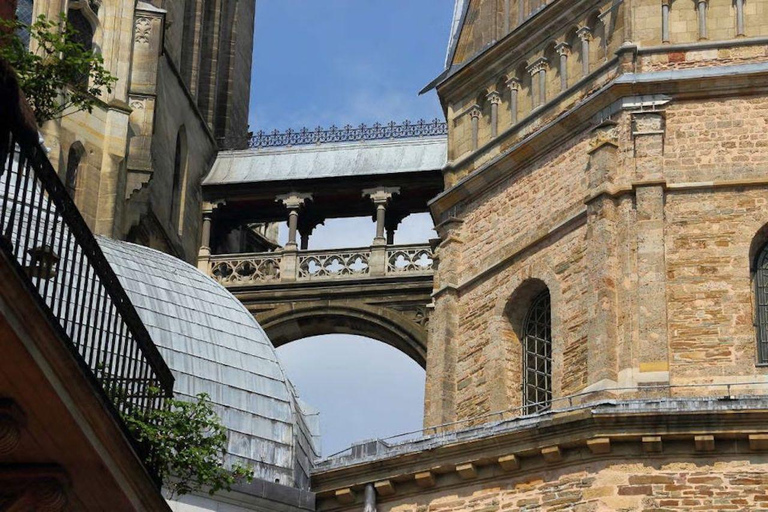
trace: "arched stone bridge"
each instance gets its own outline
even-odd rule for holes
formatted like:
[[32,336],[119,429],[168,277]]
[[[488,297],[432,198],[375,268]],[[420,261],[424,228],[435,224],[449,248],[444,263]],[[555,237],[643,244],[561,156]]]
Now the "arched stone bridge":
[[[318,139],[310,145],[296,140],[297,146],[261,145],[253,149],[220,153],[212,171],[203,183],[204,207],[202,244],[197,266],[227,287],[255,316],[276,346],[313,335],[338,333],[363,335],[389,344],[426,366],[427,330],[433,285],[434,262],[429,244],[393,245],[395,231],[402,220],[410,214],[428,212],[428,202],[443,190],[442,169],[446,162],[446,139],[441,133],[445,125],[425,124],[414,131],[413,125],[391,125],[387,140],[340,141],[335,133],[330,144]],[[310,237],[315,227],[327,219],[371,216],[377,225],[365,247],[312,251]],[[277,245],[276,224],[288,221],[288,242],[283,246]]]
[[433,285],[433,262],[430,247],[425,245],[373,247],[368,248],[318,251],[281,251],[268,253],[212,256],[209,269],[212,276],[227,287],[254,315],[276,346],[310,336],[337,333],[363,335],[389,344],[401,350],[423,367],[426,363],[428,311]]

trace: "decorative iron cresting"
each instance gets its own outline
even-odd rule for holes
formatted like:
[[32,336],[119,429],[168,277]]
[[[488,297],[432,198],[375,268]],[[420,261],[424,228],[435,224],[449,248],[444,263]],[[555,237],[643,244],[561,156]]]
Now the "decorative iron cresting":
[[385,124],[377,123],[371,126],[363,124],[356,127],[349,125],[340,128],[333,126],[327,129],[318,127],[313,130],[306,128],[299,130],[288,129],[284,133],[277,130],[270,132],[259,131],[249,140],[249,147],[255,149],[269,147],[276,147],[330,143],[414,138],[443,136],[447,134],[447,124],[437,119],[426,121],[422,119],[416,122],[406,120],[399,124],[392,122]]

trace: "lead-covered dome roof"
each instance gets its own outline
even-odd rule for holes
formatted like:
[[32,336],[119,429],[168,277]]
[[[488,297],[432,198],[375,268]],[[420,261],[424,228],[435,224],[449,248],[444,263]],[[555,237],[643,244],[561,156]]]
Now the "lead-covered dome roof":
[[181,400],[202,393],[208,393],[228,431],[228,464],[237,461],[254,465],[257,478],[307,489],[310,464],[317,454],[313,446],[313,434],[317,435],[317,415],[300,404],[293,387],[286,377],[272,344],[258,323],[242,304],[222,286],[200,272],[194,267],[172,256],[141,246],[99,237],[101,247],[176,379],[175,393]]

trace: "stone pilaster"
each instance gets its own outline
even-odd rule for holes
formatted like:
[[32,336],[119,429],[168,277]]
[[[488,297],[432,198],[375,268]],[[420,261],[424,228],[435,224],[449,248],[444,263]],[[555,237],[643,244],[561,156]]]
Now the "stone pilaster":
[[587,200],[587,237],[588,277],[592,293],[588,301],[589,320],[588,335],[588,389],[595,390],[615,387],[618,379],[618,312],[617,287],[620,280],[617,257],[617,207],[614,199],[607,191],[613,180],[618,163],[618,147],[615,123],[604,123],[595,130],[591,147],[588,175],[590,195]]
[[664,116],[662,112],[639,112],[632,115],[632,132],[634,144],[636,203],[637,269],[637,331],[633,352],[636,356],[637,369],[636,382],[669,382],[668,366],[667,299],[666,293],[664,219],[665,189],[663,179],[664,129]]
[[461,231],[462,219],[451,218],[436,226],[441,241],[435,252],[435,261],[437,265],[435,276],[434,309],[430,317],[428,339],[427,360],[424,425],[429,428],[456,420],[457,347],[459,340],[459,305],[458,280],[462,246]]
[[130,85],[128,102],[131,109],[129,120],[131,126],[127,164],[127,182],[124,197],[128,199],[151,179],[153,172],[151,149],[152,137],[155,131],[154,123],[157,99],[157,74],[162,47],[165,12],[158,9],[149,10],[137,8],[134,21],[133,51],[130,70]]

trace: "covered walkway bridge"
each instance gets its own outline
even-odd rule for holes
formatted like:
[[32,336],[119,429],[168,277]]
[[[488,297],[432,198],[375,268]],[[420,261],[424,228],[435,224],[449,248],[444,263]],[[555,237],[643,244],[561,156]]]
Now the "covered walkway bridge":
[[[198,267],[220,281],[250,309],[276,346],[318,334],[343,333],[365,335],[397,347],[424,367],[426,359],[427,328],[433,283],[433,258],[428,239],[417,245],[393,245],[397,225],[410,214],[428,212],[428,201],[443,190],[442,169],[446,163],[445,124],[437,122],[353,129],[260,135],[253,139],[251,149],[221,153],[203,184],[204,203],[202,244]],[[309,250],[312,232],[327,219],[372,216],[376,227],[367,238],[363,233],[355,247],[326,250]],[[276,227],[280,222],[288,225],[288,241],[283,245],[278,244]]]

